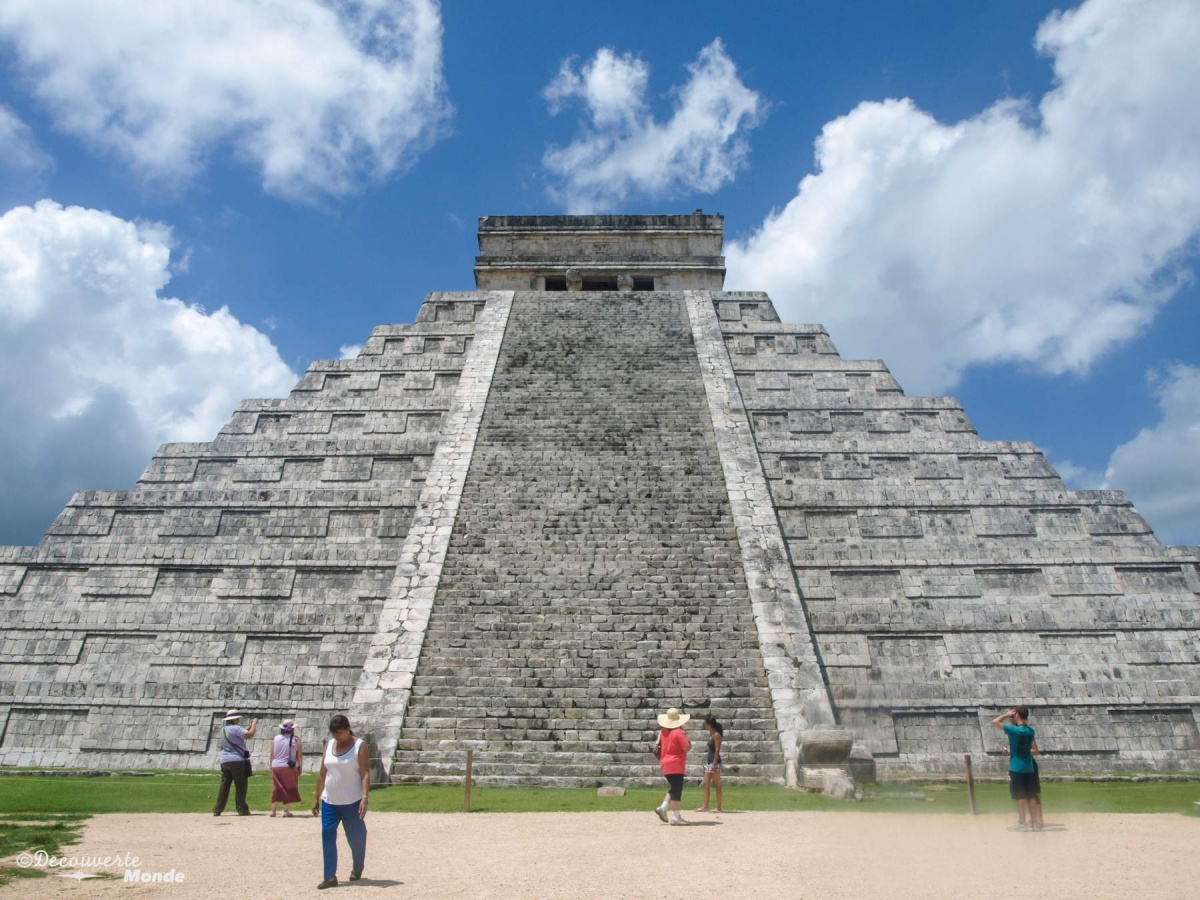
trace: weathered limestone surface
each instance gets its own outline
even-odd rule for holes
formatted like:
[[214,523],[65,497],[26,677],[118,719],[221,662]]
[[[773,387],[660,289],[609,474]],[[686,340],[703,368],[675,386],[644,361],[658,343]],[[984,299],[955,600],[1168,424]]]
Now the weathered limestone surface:
[[673,706],[701,715],[709,710],[725,721],[731,737],[726,773],[734,778],[781,779],[783,762],[732,516],[683,294],[516,294],[431,616],[392,774],[401,781],[460,780],[466,748],[474,749],[474,776],[482,783],[592,784],[610,780],[662,782],[649,748],[657,732],[655,714]]
[[954,399],[906,397],[881,361],[842,360],[821,326],[782,324],[765,294],[721,292],[721,217],[489,217],[481,221],[476,293],[429,295],[414,324],[377,327],[356,360],[315,362],[287,399],[245,401],[212,443],[164,445],[131,491],[77,493],[37,547],[0,548],[0,765],[209,767],[222,710],[235,705],[269,725],[287,716],[314,738],[332,713],[348,711],[398,781],[457,779],[469,747],[482,783],[570,784],[658,780],[650,750],[655,712],[672,705],[727,722],[727,776],[749,780],[796,779],[802,735],[833,723],[861,771],[957,771],[966,752],[983,771],[1005,768],[1005,743],[987,721],[1014,703],[1031,706],[1046,771],[1200,769],[1200,550],[1163,547],[1119,491],[1070,491],[1032,444],[982,441]]
[[981,442],[962,409],[950,398],[907,398],[881,362],[841,360],[821,326],[781,324],[769,299],[759,292],[714,294],[717,312],[817,644],[839,722],[872,751],[882,776],[901,770],[954,770],[968,751],[994,770],[1006,766],[1006,743],[988,720],[1018,702],[1030,706],[1048,771],[1195,768],[1200,760],[1196,714],[1200,704],[1200,591],[1196,548],[1164,548],[1119,491],[1069,491],[1039,451],[1029,443]]
[[564,278],[563,290],[581,291],[585,278],[609,276],[618,280],[617,290],[636,290],[635,277],[649,278],[655,290],[720,289],[724,280],[723,217],[697,211],[690,215],[635,216],[631,215],[586,216],[483,216],[479,223],[479,254],[474,268],[478,289],[546,290],[548,276]]
[[399,561],[351,706],[349,720],[369,735],[383,771],[391,771],[391,755],[400,734],[434,601],[437,595],[445,556],[455,526],[458,509],[512,302],[512,292],[493,292],[480,316],[471,351],[446,420]]
[[331,714],[348,707],[393,580],[402,547],[488,294],[428,296],[415,324],[376,328],[357,359],[315,362],[286,400],[245,401],[214,442],[162,446],[132,491],[77,493],[37,547],[0,548],[0,764],[147,767],[211,766],[223,708],[238,706],[270,726],[286,716],[297,720],[302,734],[319,735]]
[[759,644],[769,676],[773,705],[786,766],[786,784],[796,785],[800,735],[810,728],[834,722],[806,612],[787,558],[787,549],[718,321],[710,292],[687,292],[686,302],[703,378],[753,606]]

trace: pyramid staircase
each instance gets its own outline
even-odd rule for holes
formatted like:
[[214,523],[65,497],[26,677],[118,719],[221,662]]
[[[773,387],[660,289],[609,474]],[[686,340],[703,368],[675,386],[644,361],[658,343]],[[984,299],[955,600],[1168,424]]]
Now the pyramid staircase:
[[[593,784],[612,781],[662,783],[650,746],[656,734],[655,714],[673,705],[699,716],[711,711],[726,725],[729,777],[758,780],[782,777],[782,757],[724,482],[682,295],[599,293],[516,295],[444,567],[393,769],[394,782],[459,781],[466,749],[473,749],[477,783]],[[694,743],[702,743],[704,732],[697,721],[687,729]]]

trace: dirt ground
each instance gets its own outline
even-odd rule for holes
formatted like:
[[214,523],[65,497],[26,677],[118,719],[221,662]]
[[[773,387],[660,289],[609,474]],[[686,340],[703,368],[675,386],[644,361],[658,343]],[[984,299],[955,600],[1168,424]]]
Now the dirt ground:
[[[1051,815],[1044,833],[1012,831],[1014,817],[811,812],[688,814],[689,827],[669,827],[647,813],[370,814],[366,874],[357,884],[348,885],[349,851],[339,837],[342,886],[333,895],[372,898],[618,898],[708,896],[731,898],[1003,898],[1089,898],[1179,898],[1200,896],[1200,819],[1174,815]],[[276,897],[313,893],[321,874],[320,822],[310,817],[274,818],[260,812],[249,817],[153,814],[96,816],[72,855],[136,855],[142,872],[184,873],[184,883],[129,884],[118,867],[118,880],[22,879],[0,891],[34,897],[104,898],[129,896],[187,898]]]

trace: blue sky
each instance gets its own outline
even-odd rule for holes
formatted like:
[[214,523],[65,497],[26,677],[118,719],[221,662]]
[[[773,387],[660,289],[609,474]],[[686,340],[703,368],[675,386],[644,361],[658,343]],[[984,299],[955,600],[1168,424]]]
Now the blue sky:
[[1200,544],[1200,294],[1194,278],[1200,228],[1200,7],[1188,0],[1091,0],[1058,13],[1054,3],[866,2],[840,3],[452,3],[292,1],[283,17],[268,2],[9,0],[0,9],[0,287],[0,542],[34,543],[75,489],[128,489],[161,441],[211,439],[240,398],[282,395],[313,359],[336,357],[382,323],[411,321],[427,291],[471,289],[476,219],[483,214],[707,211],[725,214],[730,288],[768,290],[785,320],[823,322],[844,356],[884,358],[910,394],[949,393],[961,401],[984,438],[1036,441],[1073,486],[1126,489],[1164,542]]

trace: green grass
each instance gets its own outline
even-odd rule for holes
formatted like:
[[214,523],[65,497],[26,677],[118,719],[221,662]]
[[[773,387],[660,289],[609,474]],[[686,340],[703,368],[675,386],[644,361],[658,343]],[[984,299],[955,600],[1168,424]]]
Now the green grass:
[[[43,814],[13,815],[0,815],[0,860],[7,860],[24,852],[44,851],[52,855],[60,855],[63,849],[79,840],[82,823],[88,817],[80,815],[47,815]],[[7,885],[16,879],[44,877],[47,873],[45,869],[4,863],[0,865],[0,886]]]
[[[1118,782],[1095,783],[1081,782],[1042,782],[1042,799],[1047,815],[1059,813],[1191,813],[1193,801],[1200,800],[1200,782],[1154,782],[1140,783]],[[926,801],[892,801],[881,799],[854,805],[860,809],[886,809],[890,811],[931,812],[969,812],[969,798],[965,784],[933,784],[925,785],[903,786],[902,790],[919,790],[927,797]],[[1006,784],[985,783],[976,785],[977,810],[982,814],[1013,812],[1015,808]]]
[[[106,813],[173,812],[210,812],[220,778],[216,772],[199,775],[174,773],[152,777],[120,775],[99,778],[5,777],[0,782],[0,815],[34,812],[39,820],[50,814],[88,815]],[[726,789],[726,807],[731,810],[798,810],[969,813],[965,784],[894,784],[868,787],[869,798],[861,804],[849,803],[769,785],[739,786]],[[1130,783],[1044,782],[1043,799],[1047,812],[1191,813],[1193,801],[1200,800],[1200,783]],[[598,798],[594,789],[476,788],[472,792],[472,812],[522,812],[646,810],[662,798],[663,788],[629,788],[624,798]],[[377,811],[454,812],[463,810],[463,790],[456,786],[395,786],[372,792],[372,809]],[[977,802],[980,813],[1012,812],[1005,784],[977,784]],[[270,776],[260,772],[250,779],[249,805],[255,811],[269,810]],[[684,793],[685,809],[699,804],[702,794],[691,780]],[[311,804],[316,777],[310,774],[301,778],[301,795]]]

